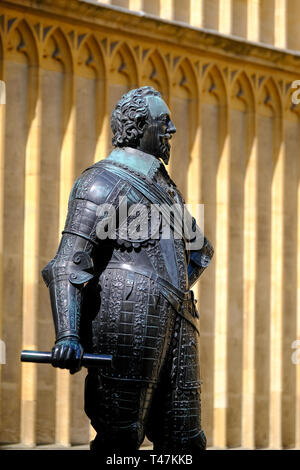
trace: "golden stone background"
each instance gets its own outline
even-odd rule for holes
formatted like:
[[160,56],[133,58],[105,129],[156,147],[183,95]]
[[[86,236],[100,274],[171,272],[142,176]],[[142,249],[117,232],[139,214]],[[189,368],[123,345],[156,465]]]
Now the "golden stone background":
[[300,241],[299,193],[300,105],[292,105],[292,82],[300,78],[300,0],[124,0],[100,2],[96,0],[3,0],[0,4],[0,79],[6,82],[6,105],[0,105],[0,336],[6,344],[7,364],[0,366],[0,443],[22,443],[28,445],[55,443],[69,445],[88,443],[92,433],[83,411],[83,372],[74,376],[46,365],[19,364],[20,349],[51,350],[54,334],[47,289],[42,282],[40,271],[56,252],[66,213],[68,195],[75,178],[86,167],[107,155],[111,148],[110,114],[119,97],[134,86],[151,85],[161,91],[172,112],[177,132],[172,144],[171,173],[189,203],[205,203],[205,231],[215,248],[214,259],[195,289],[200,310],[203,423],[209,445],[216,447],[300,448],[300,366],[292,363],[292,342],[300,338],[300,259],[298,252]]

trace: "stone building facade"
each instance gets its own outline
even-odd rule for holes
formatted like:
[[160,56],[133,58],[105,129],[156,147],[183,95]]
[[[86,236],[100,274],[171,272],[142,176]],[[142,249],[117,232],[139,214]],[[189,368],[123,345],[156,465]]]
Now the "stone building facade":
[[54,336],[47,290],[39,273],[55,253],[66,214],[68,195],[74,179],[86,167],[107,155],[111,148],[109,119],[112,108],[121,95],[134,86],[151,85],[160,90],[170,107],[178,131],[172,143],[171,173],[189,203],[205,203],[205,231],[215,248],[215,259],[195,289],[200,302],[203,426],[211,446],[223,447],[300,448],[300,355],[296,349],[300,335],[300,187],[300,106],[292,102],[293,82],[300,78],[300,1],[294,0],[121,0],[99,2],[95,0],[2,0],[0,4],[0,79],[6,83],[6,104],[0,104],[0,338],[6,344],[6,364],[0,366],[0,442],[32,445],[58,442],[65,445],[87,443],[92,433],[82,409],[84,372],[71,377],[68,372],[41,365],[19,364],[20,349],[51,350]]

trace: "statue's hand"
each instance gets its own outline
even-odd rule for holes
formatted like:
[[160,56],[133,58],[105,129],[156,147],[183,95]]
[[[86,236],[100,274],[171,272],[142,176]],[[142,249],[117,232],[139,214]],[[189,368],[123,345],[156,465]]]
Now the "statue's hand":
[[83,349],[81,345],[77,339],[73,337],[66,337],[58,340],[52,350],[52,366],[56,367],[69,369],[71,374],[78,372],[81,368],[81,361],[83,354]]

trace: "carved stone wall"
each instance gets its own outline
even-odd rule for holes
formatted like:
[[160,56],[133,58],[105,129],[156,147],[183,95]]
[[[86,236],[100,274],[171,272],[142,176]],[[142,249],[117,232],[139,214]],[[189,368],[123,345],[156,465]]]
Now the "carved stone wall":
[[150,84],[159,90],[171,108],[178,132],[172,141],[171,173],[190,203],[205,203],[205,231],[216,249],[213,262],[196,287],[201,317],[201,345],[203,424],[210,446],[229,447],[300,447],[300,366],[292,363],[292,343],[300,337],[300,259],[298,254],[300,241],[299,193],[300,107],[292,104],[292,81],[299,79],[300,41],[296,22],[299,1],[255,0],[116,1],[112,2],[15,0],[0,2],[0,79],[6,82],[6,105],[0,105],[0,338],[6,345],[6,365],[0,365],[0,442],[34,445],[57,442],[68,445],[89,442],[91,432],[82,408],[84,371],[71,378],[68,372],[41,365],[19,364],[20,349],[50,350],[54,337],[48,294],[39,272],[55,253],[66,214],[68,196],[74,179],[86,167],[107,155],[111,148],[110,113],[117,100],[130,88]]

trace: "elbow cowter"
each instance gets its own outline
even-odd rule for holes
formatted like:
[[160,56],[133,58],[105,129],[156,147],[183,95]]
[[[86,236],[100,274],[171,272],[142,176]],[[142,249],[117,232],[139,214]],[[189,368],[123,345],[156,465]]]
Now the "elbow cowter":
[[81,291],[81,287],[93,277],[93,263],[91,258],[88,253],[81,251],[77,251],[70,257],[66,257],[58,253],[47,265],[42,271],[42,275],[45,283],[49,289],[50,293],[51,305],[57,341],[62,338],[71,336],[79,338],[80,309]]
[[93,278],[93,264],[92,260],[90,256],[87,252],[82,251],[78,251],[74,253],[71,260],[67,259],[59,254],[52,260],[48,263],[46,267],[42,270],[42,275],[45,283],[48,288],[53,280],[58,280],[62,277],[64,278],[68,278],[69,282],[74,285],[79,287]]
[[191,288],[198,279],[202,273],[209,265],[214,253],[214,250],[210,242],[204,236],[204,242],[203,247],[199,250],[190,252],[190,260],[188,268],[189,284]]

